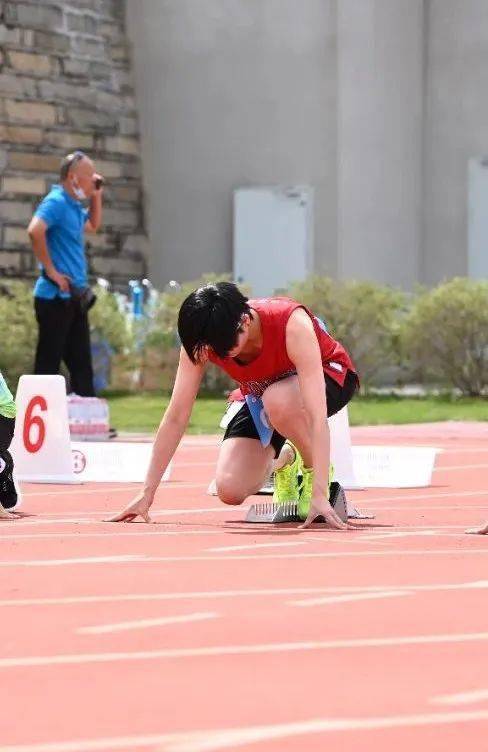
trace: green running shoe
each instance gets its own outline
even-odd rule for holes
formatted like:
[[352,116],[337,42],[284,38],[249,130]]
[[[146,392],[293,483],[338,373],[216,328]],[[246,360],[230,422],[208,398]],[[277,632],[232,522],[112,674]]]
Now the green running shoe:
[[[302,468],[302,479],[301,492],[298,507],[298,515],[301,520],[305,521],[308,515],[312,496],[313,478],[314,474],[313,469],[307,468]],[[334,468],[331,462],[329,468],[329,488],[334,478]]]
[[303,465],[301,456],[295,447],[290,442],[286,442],[293,450],[295,454],[295,458],[291,464],[287,464],[282,468],[274,473],[274,486],[273,501],[277,503],[294,502],[298,502],[300,497],[301,479]]

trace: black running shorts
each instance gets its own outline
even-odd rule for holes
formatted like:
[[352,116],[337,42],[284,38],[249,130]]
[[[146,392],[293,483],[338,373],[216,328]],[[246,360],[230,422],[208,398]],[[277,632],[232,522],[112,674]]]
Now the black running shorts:
[[[356,373],[348,370],[343,386],[334,381],[329,375],[324,373],[326,392],[328,417],[332,416],[348,404],[359,387],[359,381]],[[232,419],[226,429],[224,436],[224,440],[231,438],[251,438],[259,440],[259,435],[246,402],[241,409]],[[274,430],[271,440],[271,445],[274,449],[276,458],[278,456],[285,442],[286,438]]]

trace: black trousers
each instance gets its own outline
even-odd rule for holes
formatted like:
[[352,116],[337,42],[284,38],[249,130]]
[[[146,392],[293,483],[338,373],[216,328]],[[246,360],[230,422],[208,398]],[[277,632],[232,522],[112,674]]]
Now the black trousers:
[[68,299],[55,298],[51,300],[36,297],[34,300],[35,310],[39,333],[36,351],[34,373],[38,375],[54,375],[59,373],[62,360],[65,364],[70,374],[70,390],[81,396],[95,396],[93,381],[93,372],[90,343],[89,323],[87,313],[81,310],[79,302]]
[[0,415],[0,457],[2,457],[8,449],[12,440],[14,432],[15,424],[15,418],[8,418],[4,416]]

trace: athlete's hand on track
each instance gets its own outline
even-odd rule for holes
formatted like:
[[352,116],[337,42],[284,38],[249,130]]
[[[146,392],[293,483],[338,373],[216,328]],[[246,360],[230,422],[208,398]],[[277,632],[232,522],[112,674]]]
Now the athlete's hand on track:
[[351,529],[351,526],[341,520],[330,504],[326,499],[314,499],[312,498],[308,515],[304,523],[300,527],[301,529],[305,529],[311,526],[314,521],[317,517],[322,517],[330,527],[340,530],[346,530]]
[[149,509],[153,501],[153,497],[146,495],[142,490],[121,512],[104,521],[111,522],[132,522],[139,516],[147,523],[151,523],[152,520],[149,514]]
[[468,534],[480,534],[480,535],[484,534],[488,535],[488,523],[485,523],[487,524],[479,527],[467,529],[465,532]]
[[11,512],[10,512],[6,509],[4,509],[1,505],[0,508],[0,520],[11,520],[11,521],[16,519],[16,516]]

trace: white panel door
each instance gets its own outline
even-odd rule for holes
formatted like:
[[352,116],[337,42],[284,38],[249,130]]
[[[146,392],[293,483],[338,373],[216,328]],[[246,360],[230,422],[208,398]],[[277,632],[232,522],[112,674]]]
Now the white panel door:
[[254,297],[268,296],[286,287],[290,282],[304,279],[313,269],[313,189],[307,186],[277,187],[251,187],[237,189],[234,193],[234,248],[233,269],[235,281],[249,286]]
[[488,279],[488,158],[477,158],[469,160],[468,175],[468,276],[475,279]]

